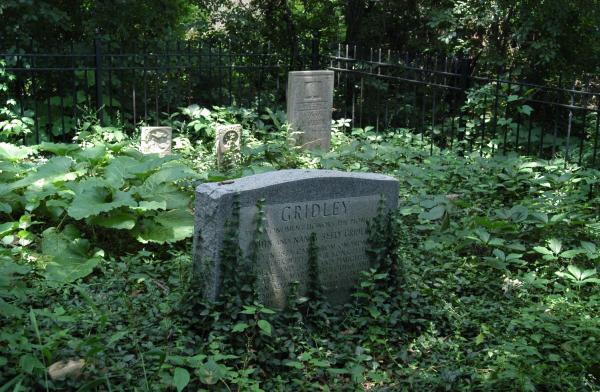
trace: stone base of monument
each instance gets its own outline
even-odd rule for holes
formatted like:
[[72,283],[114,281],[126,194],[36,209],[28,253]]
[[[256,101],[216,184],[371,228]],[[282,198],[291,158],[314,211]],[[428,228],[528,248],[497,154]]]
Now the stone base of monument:
[[[194,272],[203,278],[204,296],[213,301],[221,290],[221,273],[220,254],[225,233],[225,223],[231,217],[235,197],[239,202],[239,244],[244,256],[250,258],[253,252],[258,289],[261,301],[271,307],[281,309],[285,306],[291,283],[295,281],[299,282],[299,294],[303,295],[307,288],[309,239],[312,233],[316,234],[319,278],[324,290],[325,299],[336,305],[349,300],[352,287],[358,282],[361,271],[370,269],[366,254],[367,234],[367,221],[376,217],[380,200],[384,201],[385,212],[396,210],[399,184],[397,180],[385,175],[370,173],[352,173],[324,170],[283,170],[246,177],[225,183],[205,183],[196,188],[196,222],[194,240]],[[264,232],[257,242],[256,222],[257,205],[262,200],[265,223]]]

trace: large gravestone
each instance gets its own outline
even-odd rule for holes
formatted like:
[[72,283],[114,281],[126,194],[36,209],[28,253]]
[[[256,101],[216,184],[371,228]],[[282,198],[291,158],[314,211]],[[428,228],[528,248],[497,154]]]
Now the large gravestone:
[[[368,173],[350,173],[326,170],[282,170],[247,177],[224,183],[205,183],[196,188],[196,223],[194,239],[194,269],[198,279],[202,279],[205,286],[205,297],[212,300],[219,294],[221,278],[220,253],[226,228],[225,224],[232,214],[234,197],[238,197],[240,206],[239,243],[244,255],[249,256],[254,244],[259,293],[263,302],[275,308],[284,308],[290,282],[299,281],[299,294],[304,294],[307,286],[309,238],[314,231],[318,250],[318,269],[325,296],[331,303],[338,304],[348,300],[352,286],[357,282],[361,271],[370,268],[365,252],[367,236],[367,221],[376,216],[380,199],[384,199],[386,211],[397,209],[398,181],[390,176]],[[264,234],[257,238],[256,226],[257,204],[262,199],[264,204],[265,224]]]
[[172,129],[169,127],[141,127],[141,142],[140,149],[142,153],[147,154],[156,153],[162,156],[169,155],[171,154],[172,136]]
[[287,100],[287,112],[288,120],[294,130],[302,133],[298,140],[298,144],[306,148],[319,148],[326,152],[330,149],[334,75],[333,71],[319,71],[294,71],[288,73]]

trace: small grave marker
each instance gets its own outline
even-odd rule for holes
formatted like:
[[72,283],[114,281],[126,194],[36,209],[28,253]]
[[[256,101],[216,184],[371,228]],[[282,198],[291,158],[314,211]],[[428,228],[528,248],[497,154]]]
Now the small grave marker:
[[[316,244],[318,248],[318,270],[326,299],[332,303],[343,303],[349,299],[352,286],[358,282],[360,272],[370,267],[365,253],[367,237],[367,221],[376,216],[379,202],[383,196],[386,211],[397,209],[398,181],[392,177],[371,173],[350,173],[327,170],[298,170],[294,169],[259,174],[224,183],[209,183],[198,186],[196,190],[196,223],[194,239],[194,268],[205,284],[205,297],[214,300],[220,291],[221,273],[220,256],[225,230],[225,222],[231,217],[235,195],[239,196],[240,209],[239,242],[243,254],[248,258],[252,249],[252,244],[256,242],[255,254],[258,288],[261,299],[265,304],[280,309],[284,307],[291,282],[299,281],[299,294],[305,293],[308,282],[308,255],[309,239],[313,231],[317,237]],[[256,233],[257,202],[264,200],[265,229],[262,235]]]
[[218,165],[221,166],[231,160],[236,161],[240,159],[240,150],[242,127],[240,124],[232,124],[228,125],[218,125],[216,128],[216,148]]
[[144,154],[158,153],[160,156],[171,155],[172,135],[172,128],[168,127],[141,127],[141,141],[140,150]]
[[293,71],[288,73],[287,108],[288,120],[294,130],[302,132],[298,140],[298,144],[306,148],[319,148],[324,151],[328,151],[330,147],[334,76],[334,72],[327,70],[317,71]]

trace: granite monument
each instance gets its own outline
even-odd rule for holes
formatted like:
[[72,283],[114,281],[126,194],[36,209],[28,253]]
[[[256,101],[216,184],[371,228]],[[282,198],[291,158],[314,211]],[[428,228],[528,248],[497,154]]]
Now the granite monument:
[[[367,221],[377,216],[379,201],[383,199],[386,211],[396,211],[399,186],[398,180],[385,175],[370,173],[351,173],[326,170],[307,170],[293,169],[259,174],[221,183],[205,183],[196,188],[196,222],[194,238],[194,269],[196,276],[203,280],[206,298],[210,300],[219,296],[221,280],[220,256],[225,230],[225,222],[232,216],[234,196],[239,199],[239,243],[243,254],[248,257],[254,251],[255,269],[257,273],[257,287],[263,303],[278,309],[284,308],[291,282],[299,281],[299,294],[303,294],[307,288],[309,239],[312,233],[316,233],[316,245],[318,249],[318,270],[325,298],[335,305],[349,300],[351,288],[358,282],[360,272],[370,267],[365,251],[367,238]],[[257,203],[262,200],[265,223],[263,234],[256,233]]]

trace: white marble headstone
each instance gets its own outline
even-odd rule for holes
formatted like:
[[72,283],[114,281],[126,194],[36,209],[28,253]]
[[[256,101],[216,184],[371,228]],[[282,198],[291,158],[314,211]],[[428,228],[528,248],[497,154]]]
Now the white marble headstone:
[[327,70],[319,70],[317,71],[294,71],[288,73],[287,100],[287,110],[288,122],[292,125],[293,131],[302,132],[296,143],[305,148],[319,148],[324,151],[328,151],[330,147],[331,135],[331,126],[333,99],[334,72]]
[[168,127],[141,127],[141,142],[140,149],[143,154],[149,154],[156,153],[161,156],[169,155],[171,154],[172,138],[172,128]]
[[217,161],[219,166],[223,165],[226,155],[237,161],[240,157],[240,148],[242,128],[241,124],[230,124],[228,125],[217,125],[216,130],[216,145]]

